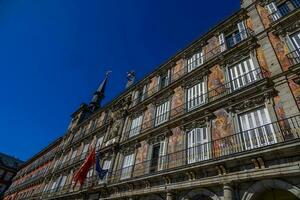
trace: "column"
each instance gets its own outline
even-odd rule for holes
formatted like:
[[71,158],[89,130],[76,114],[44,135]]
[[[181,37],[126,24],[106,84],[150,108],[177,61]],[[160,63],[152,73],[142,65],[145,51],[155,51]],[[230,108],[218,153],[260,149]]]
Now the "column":
[[223,188],[224,200],[233,200],[233,190],[231,186],[232,185],[225,183],[227,184],[224,184]]

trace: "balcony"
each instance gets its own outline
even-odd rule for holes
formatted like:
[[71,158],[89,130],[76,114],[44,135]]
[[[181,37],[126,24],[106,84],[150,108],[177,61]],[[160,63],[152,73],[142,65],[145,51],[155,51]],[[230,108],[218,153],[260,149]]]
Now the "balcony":
[[[259,68],[254,69],[245,74],[219,86],[215,88],[210,90],[207,92],[184,103],[172,109],[168,113],[164,113],[159,116],[153,117],[146,121],[143,121],[141,126],[135,127],[135,130],[131,130],[125,131],[124,136],[125,139],[130,139],[134,138],[139,137],[139,135],[154,128],[159,127],[171,120],[187,115],[198,109],[201,109],[210,105],[208,104],[216,103],[217,101],[225,99],[224,97],[228,97],[235,94],[240,92],[244,88],[258,85],[253,84],[267,78],[269,76],[268,72],[267,72]],[[161,118],[166,119],[161,123],[157,123],[157,118]],[[130,136],[133,131],[135,132],[135,136]]]
[[[271,22],[275,22],[280,20],[280,19],[284,18],[291,13],[297,10],[300,6],[300,1],[298,0],[291,0],[281,4],[278,8],[278,10],[269,15],[269,19]],[[290,6],[286,3],[289,2]]]
[[300,63],[300,49],[296,49],[298,50],[293,51],[288,54],[287,55],[287,56],[289,59],[292,65],[296,65]]
[[[214,59],[219,55],[223,53],[225,54],[235,47],[236,46],[244,41],[254,34],[251,30],[247,29],[243,31],[238,33],[231,37],[227,39],[227,41],[204,53],[199,57],[189,64],[185,63],[185,66],[180,70],[170,76],[167,81],[167,85],[163,87],[159,84],[156,85],[152,88],[142,95],[132,100],[132,108],[136,106],[141,102],[142,102],[146,101],[152,97],[156,94],[161,90],[167,87],[180,79],[189,73],[205,65]],[[193,65],[193,67],[192,67],[188,65]]]
[[150,160],[130,166],[126,168],[115,171],[109,173],[109,178],[108,180],[110,184],[118,183],[122,181],[127,181],[134,178],[153,175],[159,173],[169,172],[168,169],[187,168],[193,165],[197,165],[206,162],[223,159],[238,154],[246,154],[267,147],[269,149],[273,146],[280,144],[282,145],[286,142],[300,140],[300,115],[292,117],[277,121],[258,127],[246,131],[242,131],[227,137],[205,143],[173,153],[161,156],[155,160]]

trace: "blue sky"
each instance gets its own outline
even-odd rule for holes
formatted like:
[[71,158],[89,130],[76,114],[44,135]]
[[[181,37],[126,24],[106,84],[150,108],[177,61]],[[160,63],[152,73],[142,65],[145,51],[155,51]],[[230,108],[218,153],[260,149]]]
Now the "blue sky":
[[199,0],[99,0],[0,0],[0,129],[0,152],[6,153],[24,160],[28,159],[58,137],[65,133],[72,112],[76,110],[82,102],[89,102],[94,92],[103,78],[105,71],[111,69],[112,73],[107,86],[105,102],[111,99],[124,89],[126,81],[126,72],[132,69],[136,71],[137,79],[141,78],[218,23],[239,9],[239,0],[226,1],[222,0],[207,1]]

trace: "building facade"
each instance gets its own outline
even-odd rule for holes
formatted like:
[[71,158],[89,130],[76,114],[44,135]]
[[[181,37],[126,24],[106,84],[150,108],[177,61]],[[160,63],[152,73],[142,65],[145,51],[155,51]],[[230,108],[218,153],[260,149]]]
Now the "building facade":
[[[201,199],[224,200],[300,199],[300,82],[299,76],[300,62],[300,0],[242,0],[240,10],[188,46],[139,82],[131,86],[124,92],[104,107],[100,106],[107,77],[98,89],[89,105],[83,104],[72,116],[72,120],[66,134],[53,146],[49,147],[52,153],[41,153],[21,170],[14,179],[13,184],[5,194],[5,199],[99,199],[192,200]],[[73,175],[83,162],[91,144],[101,156],[100,166],[109,170],[104,180],[100,180],[92,167],[82,188],[72,182]]]
[[14,177],[21,166],[23,162],[23,161],[20,160],[11,156],[1,153],[0,154],[0,199],[2,199],[5,191],[10,185],[12,181],[13,176]]

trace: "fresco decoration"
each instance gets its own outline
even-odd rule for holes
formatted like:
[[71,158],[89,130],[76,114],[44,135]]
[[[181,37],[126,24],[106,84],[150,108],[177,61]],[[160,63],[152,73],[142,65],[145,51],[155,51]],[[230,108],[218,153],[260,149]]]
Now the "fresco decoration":
[[182,151],[184,147],[184,132],[178,127],[174,128],[172,130],[173,135],[169,137],[168,149],[169,159],[169,165],[170,169],[172,167],[180,166],[183,164],[184,160],[182,157]]
[[[279,121],[279,125],[282,129],[283,130],[289,130],[290,126],[288,121],[287,120],[283,120],[287,118],[284,108],[283,103],[281,100],[280,96],[275,96],[274,99],[274,107],[277,117]],[[283,132],[283,136],[287,139],[286,137],[288,137],[292,136],[290,132]]]
[[155,93],[157,88],[158,78],[157,77],[153,77],[150,82],[148,89],[148,95],[150,96]]
[[173,67],[172,74],[171,76],[172,80],[173,81],[178,79],[184,75],[185,60],[183,59],[181,59],[177,61],[175,66]]
[[147,109],[144,114],[143,122],[142,126],[142,130],[145,130],[151,128],[153,123],[152,122],[153,117],[155,112],[155,108],[153,104],[149,104],[147,107]]
[[207,41],[207,45],[204,48],[204,50],[205,60],[208,60],[221,52],[219,40],[216,36],[215,36],[211,38]]
[[248,18],[246,21],[246,25],[248,29],[252,32],[254,31],[252,19],[251,21],[251,18]]
[[289,79],[289,82],[288,80],[290,88],[295,99],[299,109],[300,107],[300,85],[296,83],[291,79]]
[[143,174],[145,174],[145,170],[147,170],[147,162],[144,162],[147,160],[148,144],[146,141],[142,141],[141,143],[141,147],[138,148],[137,154],[135,160],[135,164],[134,169],[133,176],[139,176]]
[[211,72],[208,77],[208,87],[209,95],[208,95],[210,99],[215,99],[221,97],[219,96],[223,96],[219,94],[225,93],[224,92],[226,91],[226,86],[224,85],[225,81],[225,76],[224,72],[219,65],[216,65],[210,69]]
[[288,69],[291,65],[290,61],[286,55],[288,54],[288,48],[284,42],[277,36],[272,33],[269,33],[269,38],[274,49],[278,59],[281,65],[283,71],[289,70]]
[[178,87],[174,89],[174,93],[172,97],[171,106],[171,117],[174,117],[178,115],[183,113],[184,112],[184,108],[183,104],[184,100],[184,91],[182,87]]
[[212,132],[213,148],[214,156],[218,157],[219,156],[226,155],[232,152],[236,146],[234,142],[234,141],[233,137],[228,137],[233,135],[234,134],[234,130],[233,121],[231,115],[224,109],[220,109],[214,112],[213,112],[216,117],[212,122]]
[[262,48],[260,47],[259,46],[256,50],[257,56],[258,61],[261,68],[262,68],[264,77],[271,77],[271,72],[268,67],[266,59]]
[[270,26],[271,20],[270,22],[269,14],[268,10],[264,7],[258,4],[256,6],[261,19],[263,24],[265,28],[269,28]]

